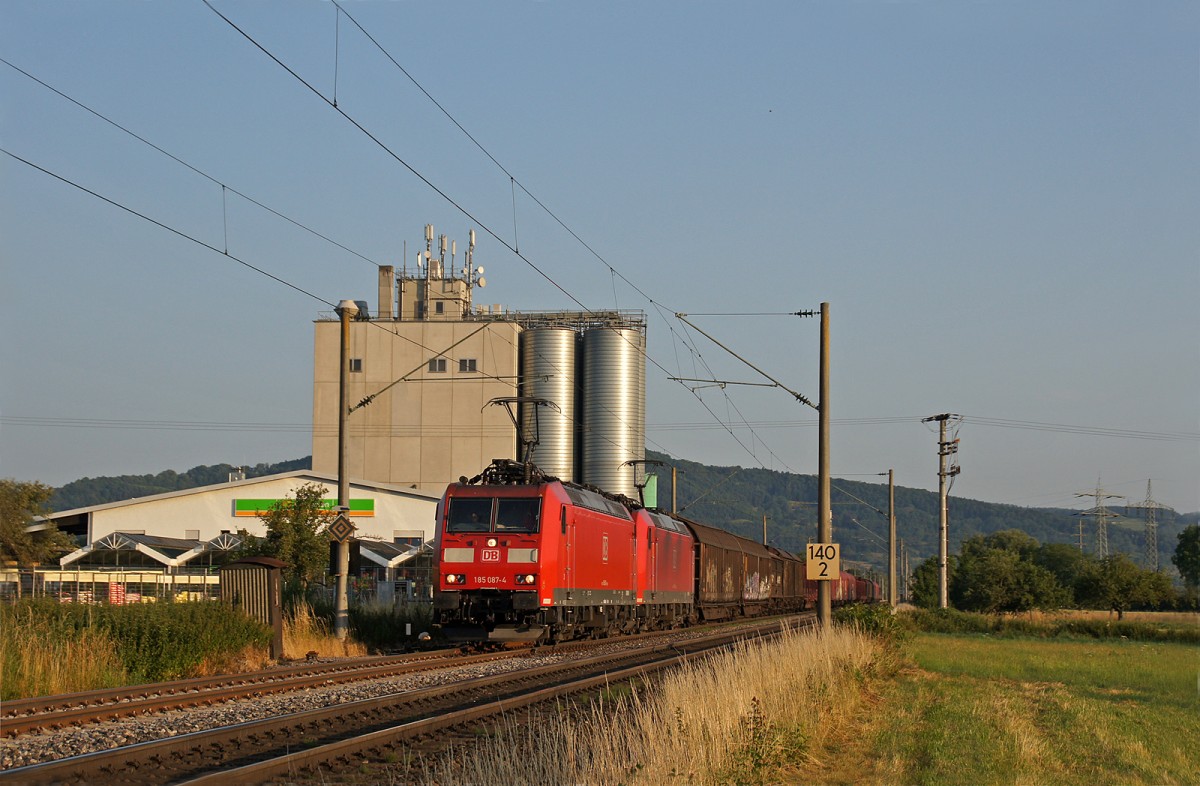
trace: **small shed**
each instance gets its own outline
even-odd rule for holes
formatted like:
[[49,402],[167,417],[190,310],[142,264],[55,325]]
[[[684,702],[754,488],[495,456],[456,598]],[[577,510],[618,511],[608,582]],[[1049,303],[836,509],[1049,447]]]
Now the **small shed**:
[[221,600],[244,610],[252,617],[269,625],[273,632],[270,654],[273,659],[283,658],[283,622],[281,588],[281,569],[288,564],[273,557],[248,557],[223,566],[220,570]]

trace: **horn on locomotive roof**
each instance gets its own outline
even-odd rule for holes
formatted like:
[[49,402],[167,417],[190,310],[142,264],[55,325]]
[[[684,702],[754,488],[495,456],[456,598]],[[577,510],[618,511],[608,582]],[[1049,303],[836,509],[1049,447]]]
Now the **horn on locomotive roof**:
[[[551,407],[561,413],[561,409],[558,404],[548,399],[529,396],[516,396],[512,397],[502,397],[491,399],[485,406],[495,405],[504,407],[516,429],[521,448],[521,454],[519,459],[525,468],[525,482],[530,483],[532,460],[534,448],[539,443],[540,437],[538,407]],[[513,405],[532,407],[533,435],[528,434],[523,427],[522,421]]]

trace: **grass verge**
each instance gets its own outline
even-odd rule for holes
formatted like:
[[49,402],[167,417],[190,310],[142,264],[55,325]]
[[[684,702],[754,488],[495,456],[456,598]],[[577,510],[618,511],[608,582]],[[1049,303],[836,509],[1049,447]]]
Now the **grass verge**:
[[666,674],[651,690],[643,688],[595,700],[585,708],[563,707],[561,713],[540,717],[524,726],[501,720],[488,735],[427,766],[424,783],[476,783],[697,784],[761,784],[798,782],[797,773],[832,732],[854,727],[872,699],[864,686],[891,671],[897,663],[882,640],[852,628],[840,628],[826,634],[810,631],[788,634],[778,642],[746,644]]
[[[1200,770],[1200,698],[1197,694],[1197,651],[1193,646],[1122,641],[1099,642],[998,639],[967,635],[918,634],[908,644],[914,664],[888,689],[872,741],[857,753],[860,776],[855,782],[914,784],[1057,784],[1085,786],[1100,784],[1190,784]],[[815,776],[811,783],[851,782]]]

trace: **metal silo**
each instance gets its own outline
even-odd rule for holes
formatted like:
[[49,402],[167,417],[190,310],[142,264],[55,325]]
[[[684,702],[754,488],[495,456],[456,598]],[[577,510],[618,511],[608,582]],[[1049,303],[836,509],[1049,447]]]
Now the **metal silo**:
[[538,431],[533,431],[533,407],[524,406],[521,413],[523,430],[527,435],[540,434],[540,442],[534,449],[533,461],[544,471],[563,480],[575,480],[576,364],[576,345],[578,338],[575,330],[561,327],[535,327],[524,330],[520,337],[521,367],[520,395],[546,399],[558,405],[558,411],[551,407],[537,407]]
[[581,474],[582,482],[637,499],[638,493],[634,481],[633,466],[623,466],[625,461],[645,458],[645,334],[641,329],[624,327],[594,327],[584,331],[582,370],[583,380]]

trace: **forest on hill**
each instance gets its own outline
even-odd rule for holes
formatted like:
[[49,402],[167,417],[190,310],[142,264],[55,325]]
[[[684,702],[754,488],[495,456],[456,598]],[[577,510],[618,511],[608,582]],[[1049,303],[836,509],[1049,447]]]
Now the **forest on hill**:
[[229,464],[198,466],[181,473],[169,469],[153,475],[129,475],[82,478],[55,489],[50,501],[50,509],[56,512],[228,482],[232,472],[239,469],[244,472],[246,479],[293,471],[310,469],[311,456],[279,463],[237,467]]
[[[677,497],[680,515],[761,541],[766,515],[768,543],[799,554],[815,535],[817,515],[817,477],[760,469],[711,466],[648,451],[646,457],[676,467],[679,486]],[[834,541],[840,543],[847,564],[881,571],[887,569],[887,481],[871,483],[834,478],[831,484]],[[951,493],[948,504],[950,552],[955,553],[966,538],[1015,528],[1043,543],[1078,544],[1080,517],[1070,510],[1029,508],[957,498]],[[154,475],[130,475],[79,479],[54,490],[51,509],[60,511],[226,482],[236,466],[220,464],[194,467],[183,473],[167,470]],[[897,486],[895,492],[897,533],[908,549],[910,569],[937,552],[938,500],[936,492]],[[1144,551],[1144,520],[1134,514],[1109,522],[1109,551],[1126,553],[1141,565]],[[1195,513],[1180,515],[1168,510],[1158,512],[1159,564],[1169,570],[1179,531],[1200,517]],[[283,462],[242,467],[247,479],[311,468],[311,456]],[[671,471],[662,467],[658,487],[658,506],[671,508]],[[1084,519],[1084,550],[1093,554],[1096,540],[1094,519]]]
[[[676,467],[679,489],[676,497],[681,516],[716,525],[757,541],[762,539],[764,514],[767,518],[767,542],[791,552],[803,552],[805,544],[817,534],[817,477],[760,469],[710,466],[647,451],[647,458]],[[863,563],[876,570],[887,569],[888,489],[885,478],[873,483],[834,478],[831,483],[833,540],[842,546],[843,558],[853,565]],[[1080,517],[1073,510],[1030,508],[958,498],[951,492],[948,503],[950,553],[957,552],[962,542],[970,537],[1014,529],[1021,530],[1042,543],[1078,544]],[[937,492],[897,486],[895,492],[897,535],[908,548],[910,568],[937,552],[939,509]],[[1139,564],[1143,563],[1145,522],[1135,510],[1129,517],[1121,516],[1108,524],[1109,552],[1125,552]],[[1158,512],[1159,565],[1170,570],[1179,531],[1200,517],[1195,512],[1184,516],[1168,510]],[[658,483],[658,506],[671,507],[671,471],[667,467]],[[1084,522],[1084,551],[1094,553],[1096,543],[1095,519],[1087,517]]]

